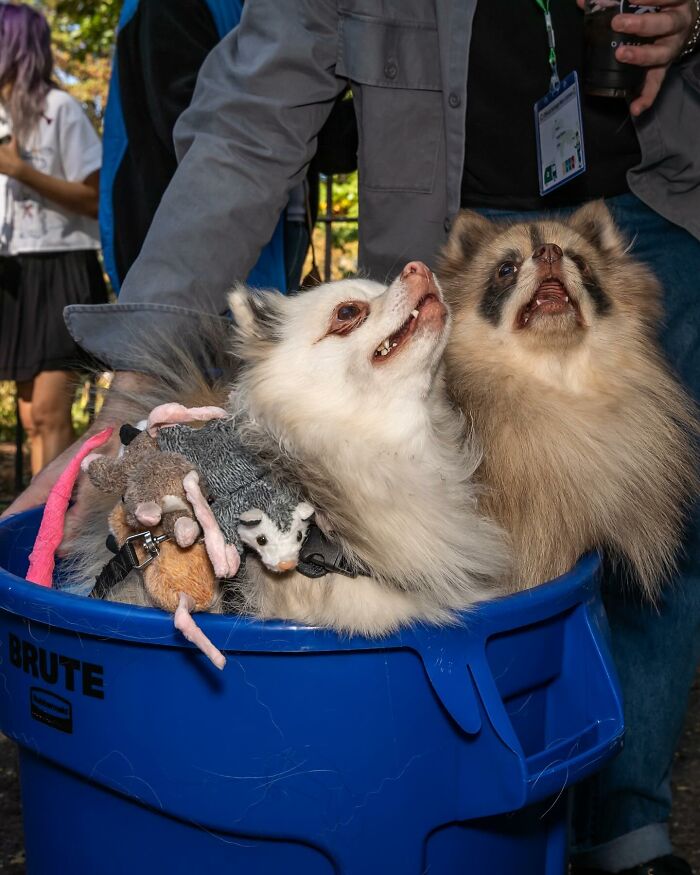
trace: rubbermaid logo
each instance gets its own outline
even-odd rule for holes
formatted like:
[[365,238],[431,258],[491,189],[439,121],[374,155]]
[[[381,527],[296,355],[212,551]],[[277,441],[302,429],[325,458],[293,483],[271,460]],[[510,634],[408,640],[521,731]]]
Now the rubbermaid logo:
[[72,707],[69,701],[47,690],[31,686],[30,693],[31,717],[47,725],[67,733],[73,733]]

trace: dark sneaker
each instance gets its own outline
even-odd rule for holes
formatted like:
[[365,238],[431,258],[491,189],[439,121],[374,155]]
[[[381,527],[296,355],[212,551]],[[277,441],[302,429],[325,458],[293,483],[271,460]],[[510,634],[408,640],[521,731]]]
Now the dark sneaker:
[[[693,875],[690,865],[683,859],[674,855],[666,855],[634,867],[621,871],[616,875]],[[570,875],[611,875],[604,870],[572,866]]]

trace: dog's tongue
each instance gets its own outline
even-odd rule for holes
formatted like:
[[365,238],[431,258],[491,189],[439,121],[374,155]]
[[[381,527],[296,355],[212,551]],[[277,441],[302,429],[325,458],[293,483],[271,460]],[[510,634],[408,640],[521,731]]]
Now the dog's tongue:
[[553,279],[546,279],[539,287],[536,295],[537,301],[545,301],[553,303],[565,303],[567,295],[566,291],[563,285],[560,281]]

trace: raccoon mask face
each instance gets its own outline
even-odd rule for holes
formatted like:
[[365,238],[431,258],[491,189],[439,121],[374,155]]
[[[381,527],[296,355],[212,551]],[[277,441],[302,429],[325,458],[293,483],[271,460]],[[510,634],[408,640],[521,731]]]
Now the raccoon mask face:
[[447,339],[448,313],[440,290],[430,270],[420,262],[410,262],[389,286],[362,279],[350,279],[327,284],[288,298],[268,291],[262,295],[237,288],[229,298],[236,322],[236,344],[248,378],[246,382],[252,405],[269,423],[285,413],[284,429],[288,432],[296,417],[307,432],[351,419],[357,427],[376,428],[371,418],[381,408],[385,417],[397,421],[411,398],[423,399],[430,388]]
[[587,205],[563,221],[544,221],[507,225],[494,224],[476,213],[465,211],[460,214],[441,258],[439,273],[449,302],[466,318],[468,314],[486,330],[495,333],[503,341],[533,350],[565,348],[582,344],[592,330],[603,330],[603,323],[625,307],[624,287],[627,271],[639,270],[626,255],[624,242],[614,225],[607,208],[601,200]]

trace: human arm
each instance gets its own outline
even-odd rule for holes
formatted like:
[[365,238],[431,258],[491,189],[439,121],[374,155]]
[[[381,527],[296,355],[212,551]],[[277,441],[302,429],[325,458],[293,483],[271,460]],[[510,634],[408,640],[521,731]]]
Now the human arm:
[[210,52],[200,72],[192,104],[176,124],[175,139],[181,163],[161,203],[139,257],[124,281],[118,305],[102,308],[68,307],[67,323],[75,339],[104,362],[123,369],[133,367],[128,355],[134,326],[155,320],[162,331],[187,335],[187,326],[200,314],[222,314],[227,308],[226,293],[236,279],[245,279],[272,234],[292,188],[300,182],[315,150],[317,134],[346,82],[335,75],[338,37],[337,7],[334,0],[300,0],[283,4],[270,0],[245,3],[241,24]]
[[0,172],[31,188],[39,194],[68,211],[93,218],[97,217],[99,194],[99,170],[92,171],[83,181],[72,181],[56,177],[43,173],[21,157],[15,138],[0,147]]
[[[649,38],[654,41],[645,44],[621,46],[616,49],[616,57],[618,61],[648,68],[641,91],[630,104],[631,116],[638,116],[651,107],[657,96],[670,66],[683,52],[698,15],[698,3],[694,0],[634,0],[638,6],[660,7],[658,11],[645,14],[618,14],[612,20],[613,30],[634,36]],[[578,5],[583,8],[584,0],[577,0]]]
[[[122,423],[119,413],[119,406],[116,400],[117,391],[112,396],[108,393],[102,409],[89,429],[76,441],[34,477],[29,485],[0,516],[1,519],[43,504],[52,488],[70,461],[86,440],[109,425],[115,427],[115,432],[109,442],[100,451],[104,453],[115,452],[119,445],[118,431]],[[140,374],[119,371],[114,377],[112,387],[120,392],[133,392],[138,390],[145,378]],[[80,481],[78,489],[86,488],[84,478]]]

